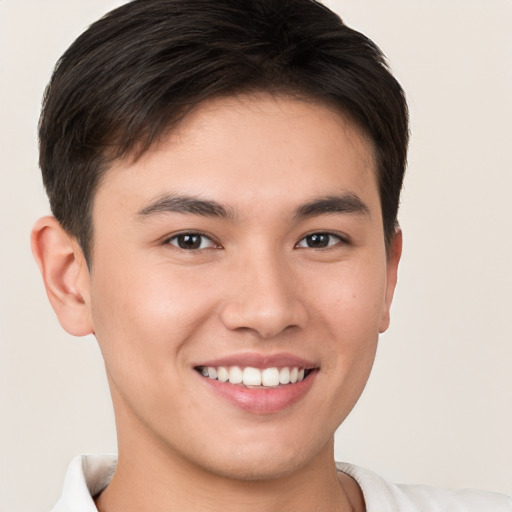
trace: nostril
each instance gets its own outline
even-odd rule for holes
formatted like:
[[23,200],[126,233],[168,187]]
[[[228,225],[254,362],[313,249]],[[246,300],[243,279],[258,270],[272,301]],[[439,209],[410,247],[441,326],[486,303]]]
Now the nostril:
[[257,297],[252,304],[250,300],[243,303],[232,303],[225,306],[221,313],[221,318],[223,323],[228,329],[242,333],[245,332],[253,334],[263,339],[271,338],[290,330],[299,329],[305,326],[307,315],[305,308],[300,304],[291,302],[280,304],[275,303],[269,304],[258,304]]

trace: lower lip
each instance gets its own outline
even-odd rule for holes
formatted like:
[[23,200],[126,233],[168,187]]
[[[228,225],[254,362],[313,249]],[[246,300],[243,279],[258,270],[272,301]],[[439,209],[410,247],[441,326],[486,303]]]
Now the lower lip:
[[303,398],[307,393],[311,387],[318,372],[314,370],[309,373],[307,377],[303,380],[294,384],[283,385],[275,388],[266,388],[262,387],[254,388],[248,388],[242,385],[237,385],[224,382],[198,375],[210,389],[233,404],[240,409],[253,413],[262,415],[276,413],[281,411],[289,407]]

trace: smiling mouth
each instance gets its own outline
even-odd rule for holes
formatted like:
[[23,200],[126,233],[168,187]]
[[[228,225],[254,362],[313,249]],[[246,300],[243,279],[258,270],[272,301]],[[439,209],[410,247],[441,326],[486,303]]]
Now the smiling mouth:
[[249,388],[276,388],[294,384],[303,381],[316,369],[312,368],[292,367],[272,367],[260,369],[248,366],[249,367],[232,366],[228,367],[222,366],[198,366],[193,368],[204,377],[221,382],[242,386]]

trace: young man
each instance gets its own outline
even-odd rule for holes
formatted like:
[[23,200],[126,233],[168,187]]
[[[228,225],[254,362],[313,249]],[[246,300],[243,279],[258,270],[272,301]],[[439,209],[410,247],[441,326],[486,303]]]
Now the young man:
[[395,222],[408,145],[407,110],[402,90],[386,68],[381,52],[369,39],[343,25],[338,17],[314,1],[138,0],[117,9],[89,28],[60,60],[46,94],[40,128],[40,162],[53,213],[36,224],[31,242],[52,304],[64,329],[75,335],[95,334],[104,358],[116,416],[120,457],[81,457],[71,464],[62,497],[53,511],[236,510],[260,511],[511,510],[512,501],[504,497],[476,492],[456,493],[418,487],[397,487],[358,467],[333,462],[333,434],[357,401],[371,369],[379,333],[387,329],[401,248],[401,234]]

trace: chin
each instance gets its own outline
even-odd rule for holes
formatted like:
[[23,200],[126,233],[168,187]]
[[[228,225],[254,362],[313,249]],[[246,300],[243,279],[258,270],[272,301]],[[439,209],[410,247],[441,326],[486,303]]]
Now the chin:
[[275,480],[285,478],[306,466],[312,463],[326,453],[331,453],[328,448],[333,446],[334,438],[330,437],[327,443],[318,446],[305,439],[301,442],[292,444],[288,441],[268,443],[261,442],[248,445],[244,443],[230,443],[230,449],[222,453],[216,450],[207,454],[208,458],[201,461],[200,465],[209,472],[228,479],[249,482]]
[[232,480],[244,481],[251,482],[275,480],[285,478],[301,468],[305,465],[305,461],[295,453],[294,455],[289,455],[285,458],[280,458],[274,457],[271,459],[262,455],[255,457],[244,457],[236,460],[226,461],[223,463],[217,459],[214,465],[206,468],[210,472],[218,476]]

